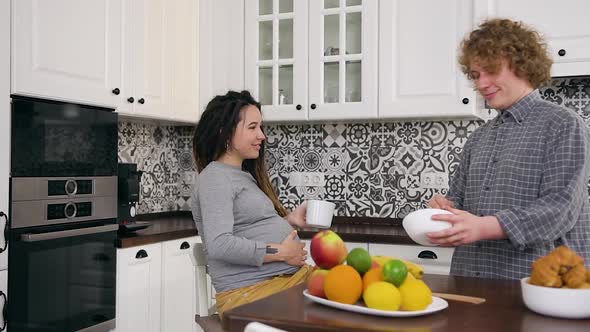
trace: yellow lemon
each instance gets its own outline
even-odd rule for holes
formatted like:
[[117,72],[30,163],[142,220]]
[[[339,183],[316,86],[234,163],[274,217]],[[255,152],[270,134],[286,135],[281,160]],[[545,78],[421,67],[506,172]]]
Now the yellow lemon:
[[414,311],[423,310],[429,306],[432,302],[432,293],[429,287],[421,280],[416,279],[412,278],[407,278],[401,285],[399,289],[402,299],[400,309],[407,311]]
[[383,281],[378,281],[370,284],[363,293],[363,299],[367,307],[382,310],[395,311],[400,308],[401,298],[399,290],[393,284]]

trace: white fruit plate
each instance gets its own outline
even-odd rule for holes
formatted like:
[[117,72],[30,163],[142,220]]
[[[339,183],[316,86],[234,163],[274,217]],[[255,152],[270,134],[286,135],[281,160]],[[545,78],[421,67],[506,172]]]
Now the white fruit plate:
[[410,317],[426,315],[440,311],[448,307],[448,303],[443,299],[434,296],[432,297],[433,301],[426,309],[418,311],[389,311],[369,308],[362,304],[345,304],[322,298],[309,294],[307,290],[303,290],[303,295],[312,301],[321,304],[343,310],[365,314],[390,317]]

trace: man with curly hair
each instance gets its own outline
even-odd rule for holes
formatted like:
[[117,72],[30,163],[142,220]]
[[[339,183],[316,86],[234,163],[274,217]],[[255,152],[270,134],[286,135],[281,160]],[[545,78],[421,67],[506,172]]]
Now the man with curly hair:
[[532,262],[563,244],[578,252],[586,261],[590,262],[590,211],[587,186],[590,173],[590,138],[587,126],[575,112],[543,100],[537,88],[550,79],[551,60],[545,43],[537,32],[521,23],[505,19],[492,19],[483,23],[462,42],[459,65],[489,105],[498,111],[497,116],[474,131],[465,144],[460,164],[451,180],[447,197],[437,195],[429,203],[430,207],[447,209],[451,215],[436,215],[433,219],[449,221],[453,226],[446,230],[429,234],[430,240],[439,245],[456,247],[451,266],[451,274],[492,278],[517,279],[530,275]]

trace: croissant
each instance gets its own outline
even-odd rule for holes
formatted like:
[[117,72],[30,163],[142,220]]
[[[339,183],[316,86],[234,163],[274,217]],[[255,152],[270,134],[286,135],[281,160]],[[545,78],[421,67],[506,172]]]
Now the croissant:
[[561,266],[561,274],[564,274],[568,270],[573,267],[577,265],[584,265],[584,259],[575,252],[567,247],[562,245],[552,251],[549,255],[556,257],[558,261]]
[[579,288],[586,280],[586,269],[584,265],[577,265],[567,271],[563,276],[563,280],[566,286],[570,288]]
[[564,286],[571,288],[587,287],[590,283],[590,270],[586,269],[584,265],[584,259],[574,251],[564,246],[560,246],[554,250],[549,254],[538,259],[533,263],[530,283],[536,285],[558,288]]
[[556,256],[547,255],[540,258],[535,261],[532,266],[532,272],[530,280],[531,284],[548,287],[561,287],[563,284],[562,280],[559,274],[560,268],[561,266]]

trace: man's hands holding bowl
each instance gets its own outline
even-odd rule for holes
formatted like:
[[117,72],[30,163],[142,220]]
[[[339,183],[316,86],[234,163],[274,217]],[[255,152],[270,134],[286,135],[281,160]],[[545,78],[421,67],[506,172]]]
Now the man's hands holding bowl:
[[499,220],[494,216],[478,216],[466,211],[454,208],[454,203],[445,197],[440,195],[435,195],[428,204],[430,208],[437,208],[447,210],[453,214],[436,214],[431,216],[432,220],[443,221],[450,223],[453,227],[436,232],[430,232],[426,234],[432,243],[442,246],[457,246],[469,244],[481,240],[486,240],[503,239],[507,237],[500,225]]

